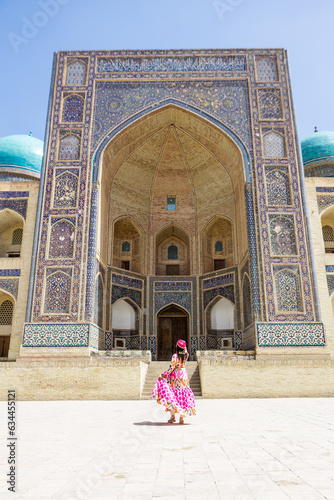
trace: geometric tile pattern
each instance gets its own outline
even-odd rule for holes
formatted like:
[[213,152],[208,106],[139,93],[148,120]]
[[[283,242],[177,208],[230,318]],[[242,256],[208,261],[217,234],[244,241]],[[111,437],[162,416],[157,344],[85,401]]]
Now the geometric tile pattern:
[[17,296],[19,284],[19,279],[10,279],[6,278],[8,279],[0,279],[0,289],[10,293],[17,300]]
[[112,283],[113,283],[134,288],[138,289],[142,289],[143,287],[143,281],[138,279],[133,278],[123,275],[116,274],[112,274]]
[[326,273],[334,273],[334,265],[326,265]]
[[276,59],[272,57],[268,57],[256,56],[257,63],[256,65],[257,81],[278,81],[278,76]]
[[1,277],[10,276],[20,276],[21,272],[21,270],[19,269],[3,269],[1,270],[0,271],[0,275]]
[[334,204],[334,195],[320,195],[318,196],[317,197],[317,201],[319,212],[320,214],[322,210],[323,210],[329,206]]
[[26,217],[27,205],[28,200],[24,199],[24,200],[20,199],[16,200],[17,199],[0,199],[0,210],[7,208],[17,212],[18,213],[24,218]]
[[154,336],[149,336],[148,339],[148,350],[150,350],[152,355],[152,356],[156,354],[156,337]]
[[189,81],[181,82],[177,81],[139,82],[135,88],[131,82],[97,82],[95,92],[93,136],[94,147],[111,129],[137,111],[161,100],[170,98],[179,99],[195,106],[215,116],[223,122],[228,124],[246,143],[251,149],[248,90],[247,82],[243,80],[233,80],[209,82],[201,81],[197,82]]
[[147,350],[147,337],[145,336],[141,336],[140,339],[140,349],[143,350]]
[[243,350],[242,339],[242,331],[235,331],[234,334],[234,342],[235,350]]
[[64,273],[60,271],[54,273],[47,277],[46,283],[45,298],[45,304],[44,309],[45,313],[68,313],[70,305],[71,277]]
[[105,350],[105,335],[103,331],[95,325],[90,324],[90,328],[89,343],[90,347],[101,350]]
[[121,298],[131,298],[141,309],[142,303],[142,293],[141,291],[113,285],[112,288],[112,298],[111,302],[112,304],[116,301]]
[[165,281],[161,282],[156,281],[154,285],[155,291],[191,291],[191,282],[177,282],[173,281],[173,282],[169,281]]
[[80,155],[80,138],[77,134],[69,133],[71,131],[61,131],[60,135],[63,136],[59,142],[59,160],[78,160]]
[[233,284],[234,282],[234,273],[230,273],[217,277],[203,280],[203,289],[211,288],[228,284]]
[[89,324],[74,324],[45,323],[41,324],[27,324],[24,326],[23,343],[23,347],[84,347],[88,346],[89,332]]
[[212,289],[208,291],[204,292],[204,308],[206,308],[209,303],[216,297],[219,295],[228,299],[232,302],[235,303],[234,290],[234,285],[228,285],[228,286]]
[[300,290],[300,281],[298,269],[297,270],[293,267],[288,268],[288,266],[275,266],[274,270],[275,278],[276,292],[277,300],[277,304],[278,310],[295,311],[302,311],[302,306]]
[[29,196],[29,192],[19,191],[3,191],[1,192],[0,193],[0,198],[28,198]]
[[327,281],[329,293],[330,296],[333,293],[334,289],[334,275],[327,275]]
[[245,328],[250,325],[253,321],[252,313],[252,309],[251,290],[250,281],[247,274],[245,272],[243,280],[243,290],[242,294],[243,298],[243,318],[244,326]]
[[113,333],[111,332],[105,332],[105,350],[112,350],[113,348]]
[[195,355],[197,350],[198,350],[198,337],[196,336],[191,336],[191,355]]
[[[84,85],[86,81],[86,79],[87,65],[83,62],[77,60],[72,62],[67,65],[66,78],[66,85]],[[86,57],[84,60],[87,61]]]
[[253,325],[244,330],[242,336],[242,346],[243,350],[246,350],[254,348],[256,344],[255,333],[255,326]]
[[206,350],[206,336],[202,335],[201,337],[200,335],[200,339],[199,350]]
[[257,341],[259,347],[312,346],[324,346],[325,342],[324,327],[322,323],[259,323],[256,325],[257,329]]
[[263,142],[264,156],[270,158],[278,158],[286,156],[284,137],[280,134],[274,131],[268,131],[263,137]]
[[65,92],[63,102],[63,113],[62,122],[81,122],[83,119],[84,97],[84,94],[69,94],[68,96]]
[[160,292],[155,294],[155,314],[157,314],[159,310],[163,308],[163,307],[172,303],[179,305],[185,309],[191,314],[191,293],[187,292]]
[[74,239],[75,227],[72,223],[73,219],[63,219],[58,222],[54,222],[52,225],[50,235],[50,244],[49,253],[50,257],[57,257],[72,258],[73,254],[74,246]]

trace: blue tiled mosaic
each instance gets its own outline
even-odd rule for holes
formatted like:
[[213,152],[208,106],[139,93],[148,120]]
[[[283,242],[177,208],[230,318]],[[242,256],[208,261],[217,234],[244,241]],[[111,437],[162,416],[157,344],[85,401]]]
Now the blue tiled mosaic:
[[21,272],[21,270],[19,269],[2,269],[4,270],[0,270],[0,276],[20,276]]
[[257,331],[257,338],[258,346],[261,347],[310,346],[325,346],[325,340],[324,327],[322,323],[259,323],[256,325]]
[[26,324],[24,327],[23,341],[22,343],[23,347],[87,347],[89,339],[89,324],[62,324],[44,323],[42,324]]
[[8,279],[0,279],[0,289],[10,293],[16,300],[17,298],[19,283],[19,279],[10,279],[6,278]]

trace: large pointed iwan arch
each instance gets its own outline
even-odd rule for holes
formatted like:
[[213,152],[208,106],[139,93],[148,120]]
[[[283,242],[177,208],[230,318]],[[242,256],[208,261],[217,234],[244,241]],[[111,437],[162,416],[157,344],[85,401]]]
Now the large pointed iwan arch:
[[[192,233],[191,247],[193,252],[192,258],[194,262],[199,261],[200,245],[198,234],[214,214],[212,210],[236,221],[242,230],[238,231],[238,254],[235,259],[239,262],[249,253],[251,265],[253,288],[255,292],[259,287],[257,267],[256,237],[255,230],[250,156],[242,140],[228,127],[213,117],[194,107],[173,99],[169,99],[143,110],[125,121],[113,130],[102,140],[95,153],[94,159],[92,184],[87,283],[92,283],[91,276],[96,250],[110,266],[106,243],[109,229],[113,217],[138,215],[140,222],[146,233],[145,248],[154,248],[154,235],[164,224],[178,222]],[[161,164],[165,159],[165,148],[170,148],[172,143],[178,156],[178,163],[181,171],[187,175],[187,197],[192,200],[188,205],[188,213],[178,213],[179,220],[175,219],[173,212],[166,213],[161,224],[157,217],[152,221],[159,205],[159,211],[163,210],[163,199],[157,200],[156,187],[163,176],[158,174],[162,169]],[[92,290],[87,286],[86,319],[90,320],[91,316]],[[155,274],[152,255],[146,259],[147,263],[143,273],[149,275]],[[125,189],[137,203],[136,207],[123,203]],[[259,293],[254,293],[253,309],[257,317],[260,311]],[[212,189],[208,186],[205,195],[197,188],[200,182],[204,185],[203,179],[206,174],[205,182],[212,182]],[[226,213],[221,206],[213,209],[209,199],[212,195],[221,204],[224,200]],[[173,195],[178,188],[178,183],[171,183],[165,194]],[[195,211],[197,219],[191,229],[184,220],[193,220],[191,210]],[[140,151],[141,156],[146,154],[145,161],[135,160]],[[99,223],[99,214],[104,214],[104,224]],[[150,154],[144,152],[150,143]],[[170,162],[169,172],[174,169]],[[96,227],[100,227],[98,234]]]

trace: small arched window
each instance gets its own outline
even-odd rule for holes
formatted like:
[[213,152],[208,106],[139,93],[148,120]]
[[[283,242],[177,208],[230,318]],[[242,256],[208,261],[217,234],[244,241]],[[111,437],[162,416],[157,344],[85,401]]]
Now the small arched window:
[[322,227],[323,237],[324,241],[331,242],[333,242],[334,240],[334,234],[332,226],[326,225]]
[[66,81],[66,85],[84,85],[86,81],[86,64],[80,61],[75,61],[68,64],[67,68]]
[[129,252],[130,250],[130,243],[127,241],[126,241],[122,243],[122,252]]
[[22,240],[23,230],[22,228],[18,228],[13,231],[12,240],[12,245],[20,245],[22,244]]
[[0,306],[0,325],[11,325],[12,323],[13,309],[13,303],[9,300],[4,300]]
[[178,249],[176,245],[170,245],[168,248],[168,260],[177,260],[178,258]]
[[277,158],[286,156],[284,137],[280,134],[274,131],[270,131],[264,135],[263,140],[264,157],[270,157]]
[[220,241],[216,241],[215,246],[215,252],[222,252],[223,250],[223,243]]

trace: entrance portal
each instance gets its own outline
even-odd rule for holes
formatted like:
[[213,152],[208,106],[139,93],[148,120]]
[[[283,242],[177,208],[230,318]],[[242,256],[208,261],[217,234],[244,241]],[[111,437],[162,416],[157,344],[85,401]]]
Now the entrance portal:
[[174,305],[171,305],[161,311],[158,315],[158,360],[163,361],[170,360],[175,351],[176,342],[180,339],[184,340],[188,343],[188,314],[183,310]]

